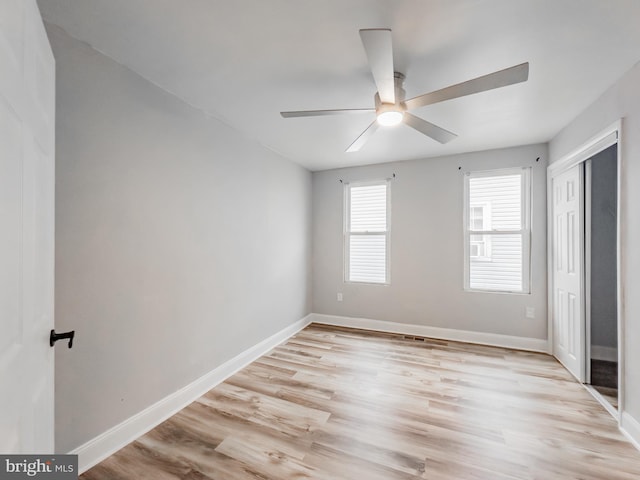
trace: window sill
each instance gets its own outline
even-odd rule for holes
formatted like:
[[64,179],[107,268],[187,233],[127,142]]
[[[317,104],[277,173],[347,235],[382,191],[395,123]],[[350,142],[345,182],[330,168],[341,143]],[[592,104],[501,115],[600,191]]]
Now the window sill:
[[356,281],[352,281],[344,280],[343,282],[344,284],[355,285],[359,285],[380,286],[388,286],[391,284],[389,283],[369,282]]
[[521,291],[511,291],[493,290],[473,289],[469,288],[465,288],[463,292],[470,293],[482,293],[491,294],[524,295],[531,295],[531,292]]

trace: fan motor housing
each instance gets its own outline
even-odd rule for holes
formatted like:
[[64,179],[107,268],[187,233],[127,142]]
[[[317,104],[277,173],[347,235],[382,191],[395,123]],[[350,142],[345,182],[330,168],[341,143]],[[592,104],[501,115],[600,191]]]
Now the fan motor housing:
[[395,100],[396,100],[394,104],[381,102],[379,94],[377,91],[374,97],[376,114],[379,115],[385,112],[393,111],[403,113],[406,111],[405,98],[406,93],[403,87],[405,76],[398,72],[394,72]]

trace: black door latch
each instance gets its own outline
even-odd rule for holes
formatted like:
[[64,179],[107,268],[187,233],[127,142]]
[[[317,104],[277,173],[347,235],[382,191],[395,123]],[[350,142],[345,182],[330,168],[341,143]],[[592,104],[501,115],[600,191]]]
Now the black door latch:
[[50,333],[50,346],[53,347],[56,341],[64,339],[69,339],[68,348],[72,348],[73,344],[73,340],[75,335],[75,331],[73,331],[62,333],[57,333],[52,329]]

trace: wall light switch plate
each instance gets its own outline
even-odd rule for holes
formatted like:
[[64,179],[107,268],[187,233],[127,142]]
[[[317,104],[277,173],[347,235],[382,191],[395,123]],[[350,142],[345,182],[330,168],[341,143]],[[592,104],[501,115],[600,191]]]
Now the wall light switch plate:
[[525,317],[527,318],[534,319],[535,317],[535,308],[533,307],[525,307]]
[[337,293],[337,301],[339,302],[343,301],[343,294],[341,293]]

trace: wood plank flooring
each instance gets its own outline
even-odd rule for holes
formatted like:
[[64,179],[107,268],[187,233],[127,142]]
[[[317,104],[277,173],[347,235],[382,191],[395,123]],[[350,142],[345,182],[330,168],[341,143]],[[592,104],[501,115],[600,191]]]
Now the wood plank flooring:
[[591,359],[591,384],[616,410],[618,407],[618,363],[607,361]]
[[603,386],[592,385],[595,390],[606,400],[607,400],[614,409],[618,409],[618,388],[601,387]]
[[395,336],[312,324],[211,391],[159,426],[82,475],[83,480],[155,479],[218,479],[222,480],[267,479],[371,480],[418,479],[441,480],[572,479],[640,479],[640,454],[621,435],[612,416],[552,358],[546,355],[429,339],[418,341]]
[[591,384],[594,386],[599,386],[617,389],[618,385],[618,363],[609,361],[591,359],[590,363],[591,367]]

